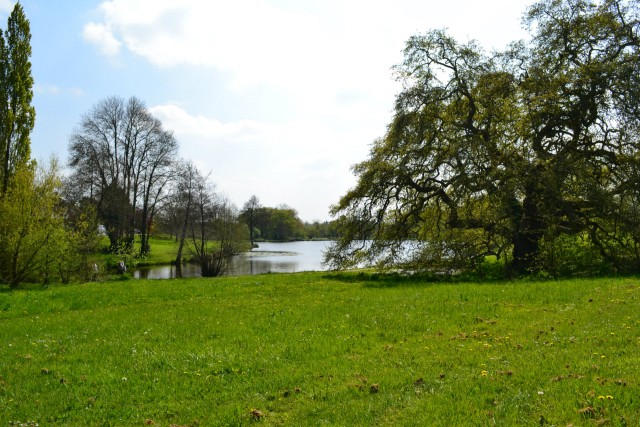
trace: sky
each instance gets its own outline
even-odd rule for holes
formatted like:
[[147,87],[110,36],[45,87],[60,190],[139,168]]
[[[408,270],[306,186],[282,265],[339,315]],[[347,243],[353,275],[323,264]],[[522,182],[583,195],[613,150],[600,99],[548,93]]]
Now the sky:
[[[240,208],[254,194],[263,206],[275,207],[285,205],[296,209],[303,222],[331,220],[329,210],[357,181],[351,166],[367,159],[373,141],[383,136],[393,114],[393,102],[400,89],[391,69],[402,61],[405,43],[410,36],[445,27],[460,42],[475,40],[488,51],[504,48],[510,42],[528,36],[521,24],[522,14],[533,1],[517,0],[392,0],[55,0],[20,0],[31,26],[36,125],[32,135],[32,157],[43,161],[54,155],[66,164],[69,137],[82,119],[98,101],[111,96],[140,98],[167,129],[173,131],[180,145],[180,158],[193,161],[200,170],[209,174],[218,192]],[[4,29],[15,0],[0,0],[0,27]]]

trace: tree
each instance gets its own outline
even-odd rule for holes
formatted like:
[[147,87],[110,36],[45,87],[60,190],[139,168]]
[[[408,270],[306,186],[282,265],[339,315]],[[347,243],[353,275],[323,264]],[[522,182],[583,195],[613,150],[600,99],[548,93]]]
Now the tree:
[[140,212],[140,235],[141,247],[140,252],[142,256],[150,252],[149,239],[155,215],[161,204],[167,200],[166,186],[174,179],[174,169],[171,164],[175,161],[177,150],[177,143],[172,134],[167,132],[162,132],[154,144],[150,144],[149,152],[142,163],[138,166],[139,170],[139,181],[141,184],[141,190],[142,204]]
[[247,225],[249,229],[250,243],[253,248],[254,242],[254,234],[256,223],[256,217],[257,211],[260,207],[260,202],[256,195],[252,195],[249,200],[245,203],[241,212],[241,216]]
[[194,205],[194,199],[199,188],[206,188],[205,183],[208,177],[203,176],[193,163],[190,161],[180,165],[180,173],[177,174],[178,178],[176,188],[172,196],[171,210],[174,214],[177,220],[176,222],[178,227],[177,234],[179,245],[177,252],[175,263],[178,268],[182,265],[182,255],[190,219],[191,219]]
[[150,114],[142,101],[134,97],[126,101],[116,96],[98,102],[82,119],[79,128],[70,136],[69,155],[69,164],[73,170],[72,180],[86,191],[84,195],[94,201],[99,217],[106,225],[112,248],[132,247],[136,230],[141,234],[141,255],[149,252],[148,237],[158,203],[164,199],[166,186],[171,178],[172,165],[177,155],[178,145],[172,133],[164,129],[161,122]]
[[31,55],[31,39],[30,26],[21,5],[17,3],[8,19],[7,30],[3,33],[0,29],[0,181],[0,195],[4,195],[8,190],[10,180],[19,168],[27,164],[30,159],[30,134],[33,129],[35,121],[35,109],[31,104],[33,96],[33,79],[31,73],[31,64],[29,59]]
[[0,276],[0,280],[15,288],[25,281],[37,281],[48,282],[52,280],[60,280],[67,281],[71,275],[76,273],[79,267],[76,257],[77,253],[73,234],[68,232],[64,223],[64,212],[58,193],[61,183],[59,169],[56,161],[53,159],[48,169],[21,166],[14,173],[9,183],[8,190],[0,201]]
[[359,182],[331,210],[339,219],[342,237],[327,254],[327,261],[338,268],[364,261],[415,270],[442,269],[457,271],[477,267],[489,254],[505,260],[511,274],[523,274],[538,269],[550,269],[556,244],[564,239],[581,240],[593,256],[586,264],[598,261],[617,269],[637,270],[640,266],[640,217],[637,210],[640,184],[640,87],[639,14],[637,1],[608,0],[597,3],[582,0],[543,0],[530,7],[525,16],[533,37],[529,45],[518,41],[503,51],[486,54],[473,41],[462,45],[441,30],[411,37],[406,45],[404,62],[395,69],[404,86],[396,100],[394,117],[385,136],[375,142],[368,159],[353,168]]
[[286,205],[282,205],[277,208],[271,210],[270,219],[270,223],[268,229],[269,239],[279,241],[287,241],[304,239],[306,237],[304,234],[304,226],[302,222],[299,218],[296,210]]
[[239,224],[236,211],[227,200],[216,195],[206,178],[200,176],[196,179],[192,194],[192,203],[191,214],[189,218],[189,250],[200,265],[202,277],[210,277],[223,275],[229,267],[232,257],[245,249],[246,237],[243,233],[244,228]]
[[[258,207],[253,209],[253,220],[254,228],[259,230],[261,238],[266,240],[283,241],[299,240],[305,238],[305,232],[304,225],[299,218],[296,210],[285,205],[282,205],[276,208],[266,207]],[[246,222],[246,212],[243,216]]]
[[321,222],[317,220],[311,223],[305,222],[304,224],[305,234],[308,239],[317,239],[330,240],[339,237],[335,225],[335,221],[327,221]]

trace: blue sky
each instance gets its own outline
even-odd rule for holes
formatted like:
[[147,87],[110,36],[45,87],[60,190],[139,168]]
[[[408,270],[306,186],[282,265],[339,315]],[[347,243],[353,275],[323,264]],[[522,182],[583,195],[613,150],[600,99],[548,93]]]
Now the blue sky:
[[[180,157],[193,160],[203,172],[209,172],[218,190],[239,207],[254,193],[264,206],[289,205],[306,221],[330,219],[328,210],[356,181],[349,168],[367,157],[372,141],[382,136],[391,118],[394,98],[399,89],[390,68],[401,61],[405,41],[412,35],[436,28],[445,28],[460,41],[476,40],[489,51],[526,36],[521,27],[521,15],[532,1],[514,0],[454,0],[437,2],[425,0],[233,0],[21,0],[31,24],[36,123],[32,138],[32,157],[43,160],[53,154],[66,163],[68,138],[83,116],[95,103],[109,96],[139,97],[177,138],[181,148]],[[3,29],[15,0],[0,0],[0,21]]]

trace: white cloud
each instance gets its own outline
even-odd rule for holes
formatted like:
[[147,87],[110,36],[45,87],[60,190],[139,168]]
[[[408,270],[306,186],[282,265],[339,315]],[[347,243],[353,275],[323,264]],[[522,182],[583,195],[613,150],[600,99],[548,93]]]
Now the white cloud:
[[117,55],[120,51],[121,45],[120,41],[117,40],[109,26],[101,23],[87,23],[83,29],[83,38],[88,41],[97,45],[100,50],[104,55],[112,57]]
[[259,134],[265,132],[264,126],[259,123],[246,120],[246,121],[225,124],[213,118],[208,118],[201,115],[190,115],[181,107],[174,104],[169,104],[165,105],[161,105],[150,108],[151,113],[162,118],[162,120],[170,129],[179,134],[215,140],[223,138],[243,138],[243,135],[250,135]]
[[[325,0],[319,1],[247,0],[221,1],[197,0],[104,0],[99,7],[99,19],[85,25],[84,37],[112,60],[127,52],[151,64],[157,74],[178,66],[198,69],[200,79],[195,81],[200,99],[180,99],[178,104],[157,105],[151,109],[180,140],[183,156],[194,160],[203,171],[211,170],[217,185],[240,205],[254,193],[267,205],[286,203],[300,210],[302,219],[326,218],[328,205],[335,202],[356,182],[350,171],[351,165],[365,159],[371,142],[383,134],[392,114],[393,98],[398,88],[389,69],[402,60],[402,49],[409,36],[433,28],[449,27],[451,34],[463,42],[477,37],[484,46],[500,48],[513,39],[521,37],[519,18],[525,3],[511,0],[455,0],[437,3],[420,0]],[[209,92],[207,78],[220,78],[220,74],[209,70],[224,71],[243,100],[269,93],[273,98],[258,100],[258,104],[272,107],[268,114],[250,104],[210,107],[220,101],[216,93]],[[182,108],[179,104],[209,108],[207,115]],[[223,110],[230,119],[224,121],[212,116]],[[279,115],[278,110],[284,106],[289,116]]]
[[439,6],[423,1],[399,0],[393,3],[385,1],[354,1],[332,0],[302,5],[281,3],[273,0],[237,0],[229,2],[214,2],[202,0],[184,0],[180,2],[169,0],[107,0],[100,5],[103,22],[86,24],[85,37],[97,45],[105,54],[115,55],[121,46],[162,68],[181,64],[210,67],[233,72],[236,85],[243,86],[264,82],[290,87],[303,87],[314,85],[319,90],[337,87],[360,87],[389,80],[389,67],[399,61],[404,42],[410,35],[435,27],[451,27],[460,39],[484,37],[490,45],[504,44],[505,34],[513,34],[513,29],[518,27],[518,20],[502,21],[500,15],[522,12],[522,6],[511,0],[498,0],[488,4],[471,0],[457,0],[457,8],[450,4]]
[[242,121],[225,123],[213,118],[190,114],[183,108],[174,104],[151,106],[150,111],[161,120],[166,128],[174,132],[181,145],[181,154],[194,161],[202,172],[210,172],[219,190],[230,196],[239,207],[252,195],[257,195],[265,206],[287,204],[299,210],[302,220],[327,219],[329,204],[336,202],[342,193],[355,182],[349,170],[352,164],[362,159],[366,152],[351,140],[363,136],[329,131],[322,123],[314,121],[289,122],[277,125],[252,121]]
[[[359,53],[365,46],[353,44],[354,37],[346,37],[345,30],[358,34],[358,27],[336,27],[309,13],[278,7],[275,3],[262,0],[239,0],[223,3],[198,0],[185,0],[177,4],[171,1],[141,0],[112,0],[103,2],[100,8],[104,21],[100,23],[89,23],[85,28],[85,37],[98,45],[105,54],[117,54],[120,45],[158,66],[164,67],[182,64],[210,67],[233,71],[236,85],[243,86],[261,82],[289,85],[314,83],[320,90],[323,85],[334,84],[337,79],[352,78],[352,63],[361,60]],[[380,40],[368,40],[379,47]]]
[[64,88],[53,84],[40,84],[36,83],[34,87],[34,92],[45,94],[58,96],[59,95],[68,95],[76,97],[84,96],[82,89],[75,87]]
[[0,0],[0,12],[6,12],[8,13],[12,11],[14,7],[15,1],[9,0]]

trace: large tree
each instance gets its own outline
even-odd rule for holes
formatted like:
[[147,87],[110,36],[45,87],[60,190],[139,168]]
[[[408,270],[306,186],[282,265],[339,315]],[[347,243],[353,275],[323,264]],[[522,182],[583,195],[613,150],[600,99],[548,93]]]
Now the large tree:
[[553,269],[561,242],[579,242],[590,256],[616,269],[640,269],[640,104],[639,3],[632,1],[543,0],[530,7],[524,17],[532,36],[530,43],[515,42],[502,52],[484,53],[475,42],[459,43],[441,30],[411,37],[406,45],[404,62],[395,69],[404,87],[396,99],[395,114],[384,137],[374,143],[369,159],[353,167],[359,182],[332,209],[339,218],[343,236],[328,253],[327,260],[339,268],[363,261],[414,269],[467,269],[475,266],[491,254],[505,259],[511,273],[520,274],[536,269]]
[[82,119],[78,129],[71,135],[69,149],[69,163],[73,170],[72,180],[86,192],[85,196],[96,202],[98,215],[105,225],[113,248],[132,246],[135,231],[141,234],[141,254],[148,252],[148,236],[158,202],[162,200],[177,156],[178,144],[172,133],[164,129],[161,122],[150,114],[143,102],[133,96],[126,101],[116,96],[99,101]]
[[30,26],[21,5],[17,3],[9,17],[6,31],[0,30],[0,195],[4,195],[8,189],[10,179],[20,167],[27,164],[30,159],[30,134],[33,129],[35,121],[35,109],[31,104],[33,96],[33,82],[30,59],[31,53],[31,39]]

